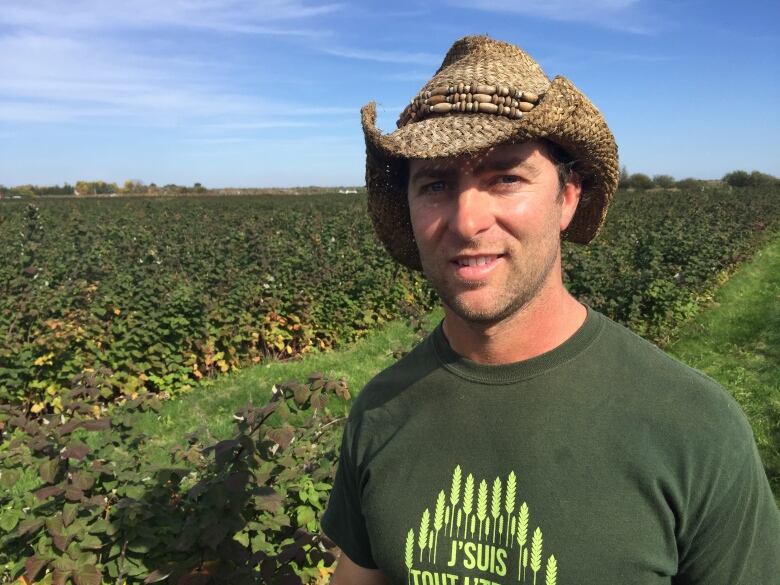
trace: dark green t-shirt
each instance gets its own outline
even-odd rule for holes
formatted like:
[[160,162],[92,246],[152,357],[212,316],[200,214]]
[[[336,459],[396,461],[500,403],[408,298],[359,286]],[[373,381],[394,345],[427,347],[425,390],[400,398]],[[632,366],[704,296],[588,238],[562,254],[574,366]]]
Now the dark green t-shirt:
[[780,518],[748,422],[736,402],[714,381],[675,360],[621,326],[589,308],[585,324],[561,346],[535,358],[508,365],[484,366],[456,355],[439,327],[408,355],[373,379],[357,397],[346,426],[337,476],[322,528],[357,565],[384,570],[393,583],[415,585],[478,585],[499,584],[622,585],[629,584],[780,585]]

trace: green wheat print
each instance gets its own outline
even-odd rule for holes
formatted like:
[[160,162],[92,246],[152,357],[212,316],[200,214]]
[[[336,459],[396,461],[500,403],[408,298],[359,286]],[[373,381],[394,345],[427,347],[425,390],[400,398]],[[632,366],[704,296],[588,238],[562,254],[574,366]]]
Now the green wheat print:
[[545,585],[556,585],[557,579],[557,562],[553,554],[548,559],[545,572]]
[[433,528],[435,532],[434,553],[434,564],[436,563],[437,549],[439,532],[443,526],[445,499],[445,493],[442,489],[438,495],[434,515]]
[[[492,578],[497,579],[504,575],[508,578],[517,566],[517,582],[530,585],[557,585],[557,559],[549,552],[545,563],[542,527],[538,525],[530,535],[530,510],[527,502],[517,496],[521,489],[516,472],[511,471],[506,475],[496,477],[491,481],[477,477],[471,473],[465,474],[461,465],[455,465],[450,484],[436,493],[435,505],[424,509],[420,519],[419,530],[410,529],[405,537],[403,561],[407,570],[407,584],[412,585],[419,576],[413,565],[417,562],[415,546],[419,548],[419,562],[437,566],[439,539],[444,539],[442,545],[447,551],[442,562],[454,567],[456,563],[468,566],[470,553],[466,547],[471,542],[470,547],[481,541],[480,550],[505,555],[494,568],[492,556],[488,566],[481,567],[487,572],[504,571],[509,567],[509,573],[496,573]],[[528,580],[528,567],[533,573],[533,580]],[[514,549],[517,550],[517,565],[515,565]]]
[[[456,507],[460,500],[460,493],[462,473],[460,465],[457,465],[454,471],[452,481],[449,500],[452,507],[451,510],[451,518],[454,518]],[[452,538],[452,528],[453,522],[450,523],[449,537]]]
[[[508,477],[505,499],[505,504],[504,508],[507,515],[507,526],[509,525],[511,516],[512,517],[516,503],[516,485],[517,485],[515,472],[511,471]],[[506,541],[504,546],[506,547],[510,546],[511,541],[510,532],[511,531],[507,530]]]
[[479,540],[482,540],[483,523],[486,518],[487,508],[487,484],[485,480],[482,480],[479,486],[477,500],[477,516],[479,520]]
[[424,561],[423,560],[423,552],[426,547],[427,543],[428,530],[430,517],[430,513],[428,508],[426,508],[422,515],[419,533],[418,534],[418,546],[420,549],[420,562]]
[[493,531],[492,542],[495,543],[495,534],[497,526],[497,521],[501,511],[501,498],[502,486],[500,478],[497,478],[493,481],[491,514],[493,518]]
[[[519,547],[518,558],[520,562],[521,553],[528,551],[524,547],[527,541],[527,535],[529,519],[529,510],[526,502],[522,502],[518,518],[516,537],[516,541]],[[518,569],[518,580],[520,580],[520,575],[522,571],[519,562]]]
[[539,527],[537,527],[533,534],[531,546],[531,560],[530,565],[534,574],[533,583],[536,585],[536,577],[538,572],[541,567],[541,562],[543,542],[542,533]]
[[410,529],[407,536],[405,547],[405,565],[407,569],[408,573],[408,580],[411,585],[411,569],[413,565],[414,549],[414,530]]
[[[470,473],[466,478],[462,508],[464,515],[464,526],[469,527],[469,516],[471,515],[473,507],[474,487],[474,476]],[[466,536],[464,532],[464,537]]]

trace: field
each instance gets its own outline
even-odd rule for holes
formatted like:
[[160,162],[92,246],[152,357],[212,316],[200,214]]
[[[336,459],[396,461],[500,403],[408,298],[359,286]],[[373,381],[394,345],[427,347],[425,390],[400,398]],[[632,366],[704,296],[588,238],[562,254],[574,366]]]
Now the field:
[[[352,390],[344,381],[316,375],[279,385],[267,404],[247,406],[235,420],[234,434],[217,442],[204,435],[173,438],[167,462],[148,455],[155,441],[137,424],[162,408],[157,397],[177,399],[205,378],[272,358],[285,358],[347,345],[388,320],[419,317],[435,305],[435,298],[420,276],[396,267],[379,248],[364,210],[364,197],[334,194],[301,198],[266,197],[70,200],[0,203],[0,404],[0,483],[9,493],[0,499],[0,576],[25,572],[31,581],[44,570],[61,583],[150,582],[174,574],[169,582],[312,582],[327,574],[328,554],[317,535],[317,520],[329,490],[337,458],[338,430]],[[665,346],[736,267],[776,234],[780,223],[780,195],[773,189],[619,192],[601,237],[590,247],[565,246],[566,284],[579,299]]]

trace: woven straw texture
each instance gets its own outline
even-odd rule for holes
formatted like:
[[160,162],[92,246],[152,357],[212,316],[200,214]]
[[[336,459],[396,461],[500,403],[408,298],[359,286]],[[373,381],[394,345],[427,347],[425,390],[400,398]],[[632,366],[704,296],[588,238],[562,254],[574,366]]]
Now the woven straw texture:
[[407,123],[390,134],[383,135],[376,126],[376,110],[373,101],[361,109],[366,149],[366,179],[369,211],[379,238],[396,261],[415,270],[421,269],[417,248],[413,238],[407,198],[408,158],[434,158],[473,154],[503,143],[545,138],[564,147],[576,160],[575,168],[582,178],[582,197],[575,216],[563,237],[576,243],[588,243],[597,233],[605,218],[608,206],[617,187],[619,170],[615,140],[600,112],[571,82],[562,77],[549,80],[539,65],[527,54],[516,46],[482,36],[469,36],[457,41],[448,52],[441,66],[432,79],[421,88],[421,93],[437,87],[463,83],[514,87],[541,95],[538,105],[517,120],[487,113],[457,112],[433,115]]

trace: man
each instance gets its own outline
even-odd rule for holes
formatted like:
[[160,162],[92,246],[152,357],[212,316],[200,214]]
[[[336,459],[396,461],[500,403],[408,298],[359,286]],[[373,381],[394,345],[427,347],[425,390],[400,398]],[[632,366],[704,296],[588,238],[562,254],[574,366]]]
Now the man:
[[519,48],[484,37],[466,37],[453,45],[437,73],[400,117],[398,131],[384,136],[376,129],[373,103],[363,109],[369,206],[379,238],[398,262],[423,271],[442,299],[445,315],[442,325],[404,358],[374,378],[357,397],[345,431],[338,473],[322,528],[342,549],[332,584],[486,585],[495,583],[768,585],[780,583],[780,520],[747,420],[724,389],[573,298],[562,283],[560,237],[586,244],[597,233],[617,184],[618,166],[614,139],[599,111],[565,78],[548,79],[538,65]]

